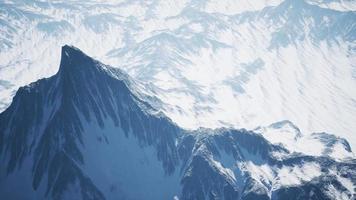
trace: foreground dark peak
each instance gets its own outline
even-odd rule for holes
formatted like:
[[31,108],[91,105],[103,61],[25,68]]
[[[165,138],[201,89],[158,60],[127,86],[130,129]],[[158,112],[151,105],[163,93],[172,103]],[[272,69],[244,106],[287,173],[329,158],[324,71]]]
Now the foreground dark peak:
[[[50,78],[41,80],[21,89],[8,109],[0,115],[0,197],[8,199],[168,199],[178,198],[183,200],[218,199],[230,200],[237,199],[335,199],[341,196],[350,199],[354,198],[356,179],[356,162],[352,160],[336,160],[329,156],[338,142],[326,138],[328,151],[325,151],[325,156],[313,156],[293,152],[280,145],[273,145],[260,134],[250,131],[221,128],[216,130],[204,129],[189,131],[180,128],[165,116],[153,114],[147,110],[153,109],[151,104],[140,96],[138,91],[134,91],[127,81],[128,75],[120,71],[104,65],[86,55],[77,48],[65,45],[62,49],[62,56],[59,73]],[[278,130],[291,126],[293,130],[299,132],[298,128],[289,121],[273,124],[269,129]],[[24,189],[22,193],[17,192],[18,187]]]
[[96,67],[99,62],[93,59],[84,53],[79,49],[73,46],[65,45],[62,47],[61,54],[61,60],[59,70],[60,73],[70,73],[81,72],[85,72],[92,69]]
[[62,46],[62,51],[61,49],[62,56],[62,60],[64,55],[65,55],[69,57],[70,56],[88,56],[80,50],[81,49],[74,47],[76,46],[69,45],[66,45]]
[[71,62],[75,62],[79,61],[84,58],[88,60],[90,60],[92,59],[79,49],[73,46],[68,45],[64,45],[63,47],[62,45],[61,56],[61,63],[66,64],[75,64]]
[[[134,88],[135,86],[130,84],[135,84],[128,74],[124,72],[118,68],[114,68],[110,66],[106,65],[95,59],[87,55],[79,49],[73,46],[63,45],[61,52],[61,58],[59,70],[55,76],[64,78],[65,80],[70,79],[75,82],[82,81],[95,84],[102,84],[97,78],[104,77],[108,78],[110,77],[119,80],[123,81],[125,85],[134,87],[129,90],[135,90]],[[72,83],[73,86],[78,83]]]

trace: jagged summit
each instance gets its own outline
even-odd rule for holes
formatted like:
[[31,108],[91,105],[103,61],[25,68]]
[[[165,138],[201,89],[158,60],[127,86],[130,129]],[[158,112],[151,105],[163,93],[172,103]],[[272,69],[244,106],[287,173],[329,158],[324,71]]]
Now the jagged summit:
[[65,54],[68,56],[71,55],[78,55],[76,56],[80,55],[78,54],[87,55],[84,53],[78,48],[72,45],[67,45],[67,44],[63,46],[62,47],[62,58],[64,53]]
[[[79,74],[84,74],[90,76],[95,76],[103,73],[111,77],[124,82],[128,87],[132,86],[131,90],[137,90],[133,84],[137,84],[127,73],[118,68],[116,68],[106,65],[95,59],[89,56],[78,48],[70,45],[63,45],[61,51],[61,59],[58,73],[60,77],[62,73],[63,74],[70,74],[75,78],[80,78]],[[84,81],[90,81],[89,79]],[[77,73],[77,75],[73,75]]]
[[70,45],[63,45],[61,51],[61,60],[66,60],[70,62],[72,60],[78,60],[80,58],[84,58],[82,57],[89,59],[93,59],[87,55],[78,48],[74,46]]
[[79,71],[89,70],[90,68],[97,67],[94,63],[99,63],[84,53],[79,49],[73,46],[67,45],[63,45],[61,51],[61,60],[59,70],[59,72],[64,73]]

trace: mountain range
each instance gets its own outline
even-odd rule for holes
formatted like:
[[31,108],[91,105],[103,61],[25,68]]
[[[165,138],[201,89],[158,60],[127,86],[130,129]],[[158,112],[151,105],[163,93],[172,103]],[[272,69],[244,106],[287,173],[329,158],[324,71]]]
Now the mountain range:
[[190,130],[180,127],[160,110],[161,100],[155,96],[154,88],[136,81],[120,69],[108,66],[88,56],[73,46],[64,45],[62,49],[59,69],[56,74],[48,78],[41,79],[19,89],[7,109],[0,114],[0,195],[2,199],[164,199],[184,200],[221,199],[227,200],[236,199],[356,199],[356,160],[349,143],[346,139],[324,132],[305,134],[290,121],[286,120],[259,127],[253,130],[228,128],[209,129],[205,128]]
[[59,48],[66,44],[71,44],[83,50],[95,58],[125,71],[138,82],[144,83],[149,91],[156,91],[153,95],[161,101],[158,109],[180,126],[192,130],[202,127],[211,128],[228,127],[236,129],[245,128],[252,130],[259,126],[268,126],[274,122],[287,120],[295,123],[306,136],[316,132],[328,132],[348,140],[351,147],[356,148],[356,89],[356,50],[356,2],[351,0],[260,0],[256,1],[242,0],[176,0],[67,1],[7,0],[0,3],[0,110],[4,111],[10,104],[17,90],[21,87],[42,78],[47,78],[56,74],[60,60]]

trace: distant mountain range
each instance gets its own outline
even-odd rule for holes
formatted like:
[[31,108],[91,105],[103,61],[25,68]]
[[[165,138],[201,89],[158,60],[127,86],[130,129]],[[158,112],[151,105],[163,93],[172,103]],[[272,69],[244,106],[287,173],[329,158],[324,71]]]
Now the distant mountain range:
[[156,91],[148,86],[137,82],[123,71],[104,64],[88,56],[75,47],[66,45],[62,47],[60,66],[56,74],[48,78],[41,79],[19,89],[9,107],[0,115],[0,199],[149,199],[196,200],[211,199],[231,200],[235,199],[250,200],[269,199],[356,199],[356,159],[347,140],[327,133],[304,134],[296,125],[286,120],[253,130],[226,128],[211,129],[201,128],[193,131],[182,128],[171,120],[159,109],[162,102],[154,96]]

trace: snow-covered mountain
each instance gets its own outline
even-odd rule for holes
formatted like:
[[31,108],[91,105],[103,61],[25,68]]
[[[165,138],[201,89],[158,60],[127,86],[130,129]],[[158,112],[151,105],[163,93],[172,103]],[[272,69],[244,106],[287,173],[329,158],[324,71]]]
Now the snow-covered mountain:
[[266,126],[277,121],[288,120],[298,125],[302,132],[309,134],[316,132],[329,132],[348,139],[352,147],[356,149],[356,89],[355,43],[356,31],[356,2],[351,0],[261,0],[257,1],[239,0],[184,0],[180,1],[166,0],[157,0],[143,1],[139,0],[117,1],[11,1],[7,0],[0,3],[0,98],[1,110],[5,109],[18,88],[44,77],[49,77],[56,73],[60,56],[57,49],[66,44],[72,44],[106,63],[123,69],[138,81],[150,84],[162,102],[160,110],[182,127],[193,129],[200,127],[216,128],[221,126],[253,129],[259,126]]
[[282,121],[252,131],[228,128],[210,129],[201,128],[194,131],[190,131],[179,127],[159,110],[160,100],[153,96],[155,91],[135,81],[121,70],[103,64],[89,57],[75,47],[63,45],[59,70],[54,76],[40,80],[20,88],[16,93],[10,106],[0,116],[0,199],[179,199],[183,200],[222,199],[354,199],[356,190],[356,160],[347,140],[325,133],[303,134],[295,125],[288,121]]

